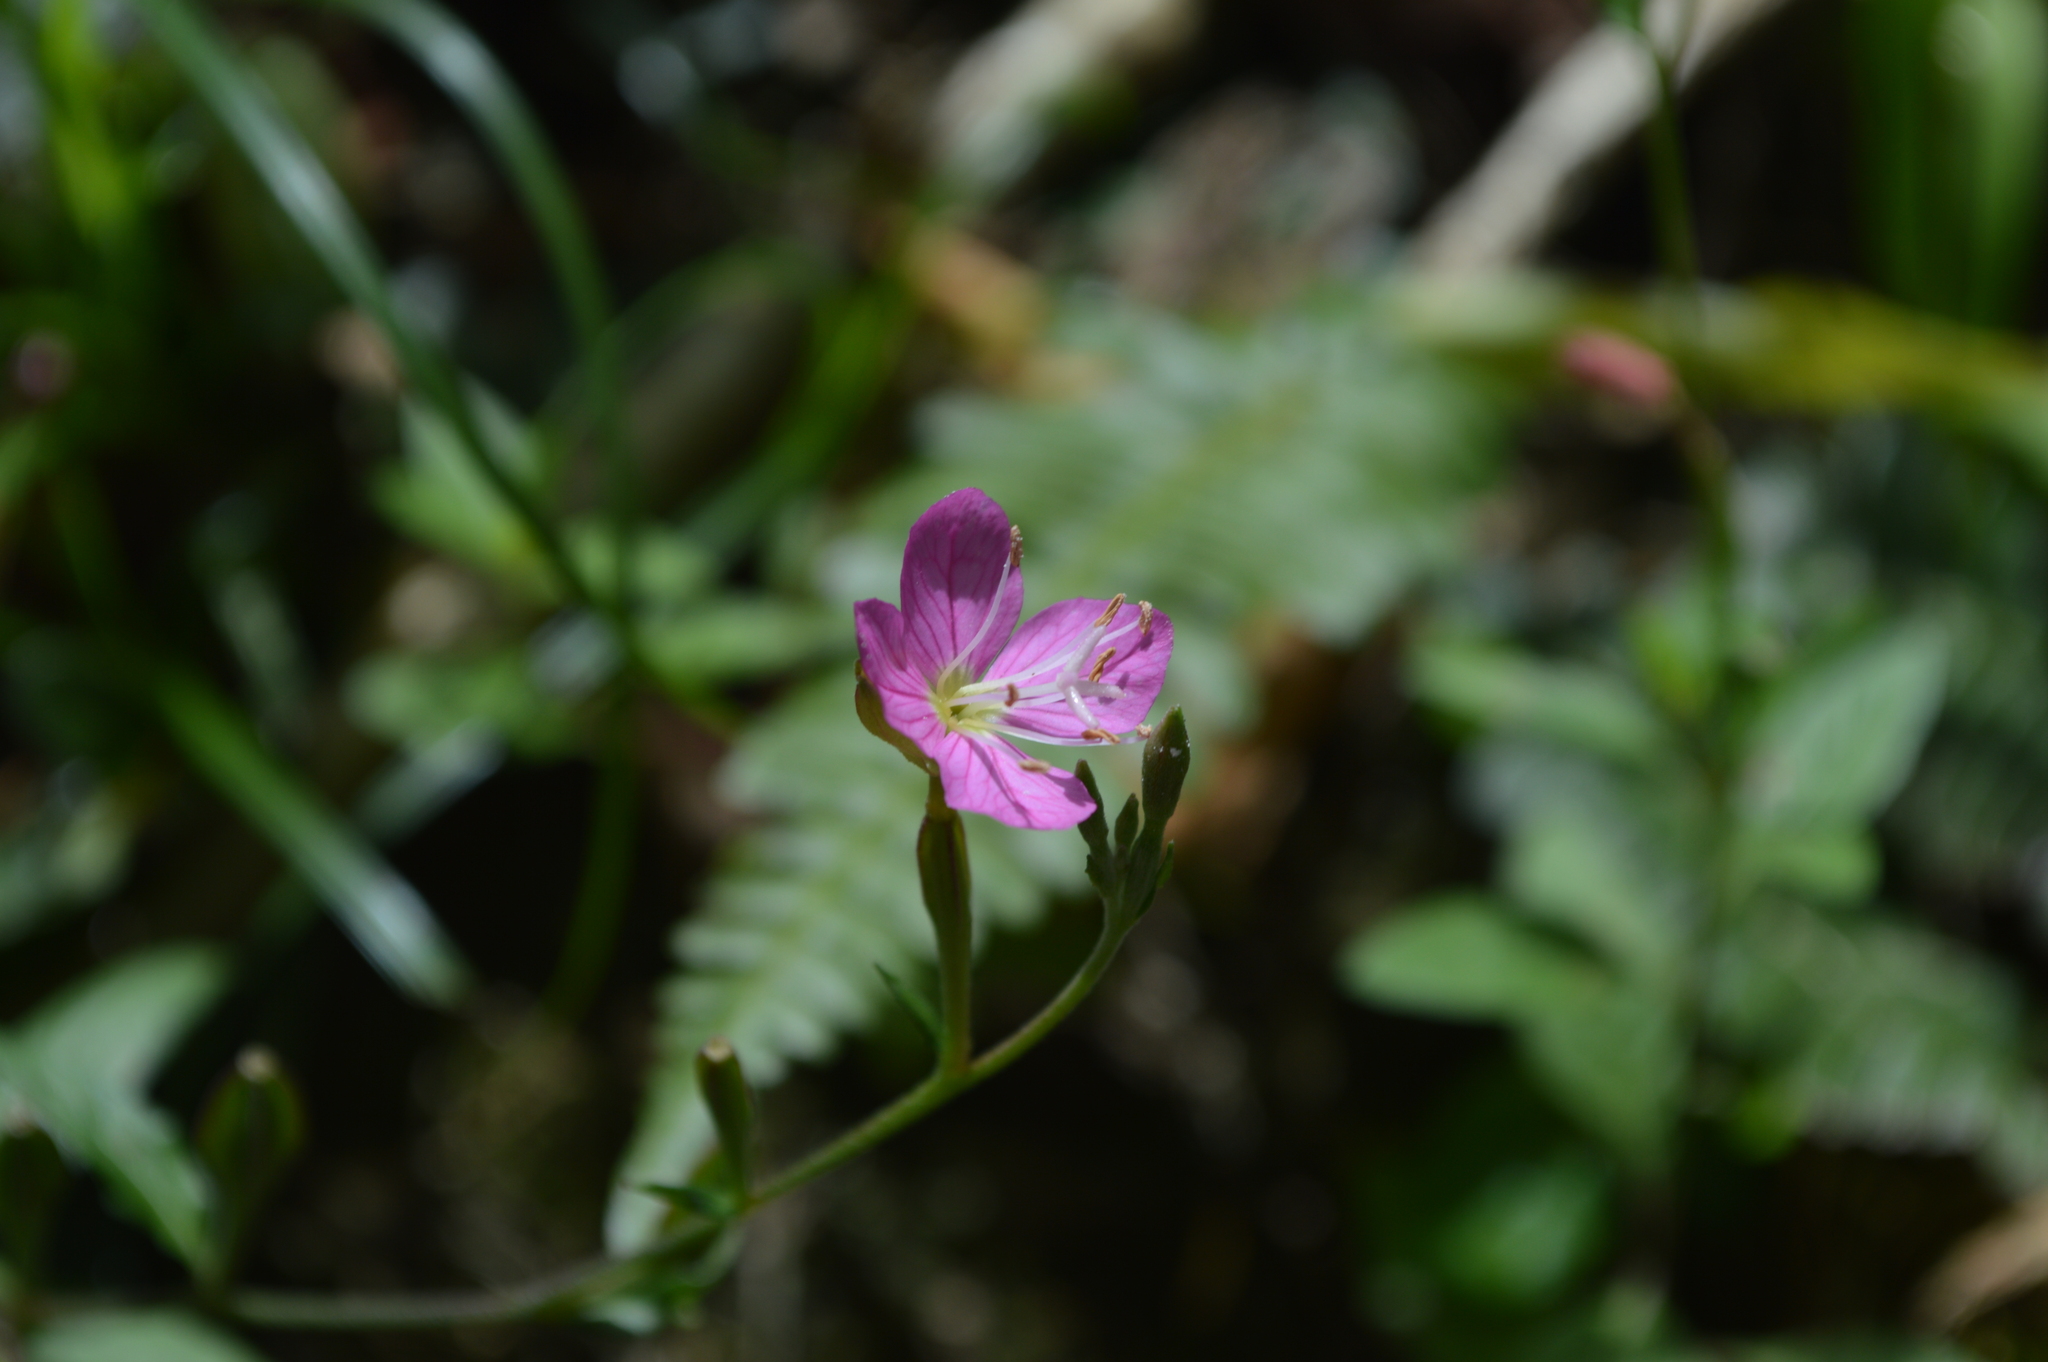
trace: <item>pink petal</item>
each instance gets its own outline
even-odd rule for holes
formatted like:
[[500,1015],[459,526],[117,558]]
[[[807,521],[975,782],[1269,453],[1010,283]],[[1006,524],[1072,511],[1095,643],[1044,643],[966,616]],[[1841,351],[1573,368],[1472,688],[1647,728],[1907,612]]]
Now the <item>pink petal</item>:
[[957,810],[980,813],[1014,827],[1043,830],[1071,828],[1079,824],[1096,806],[1074,774],[1058,767],[1040,771],[1024,769],[1025,754],[1000,738],[973,738],[946,731],[934,749],[925,749],[938,760],[946,801]]
[[[1011,546],[1010,522],[1000,507],[983,492],[971,488],[952,493],[929,508],[910,529],[901,575],[901,600],[905,621],[905,650],[908,663],[933,678],[979,634],[981,638],[966,661],[969,675],[978,677],[1006,644],[1021,612],[1023,589],[1020,570],[1003,574]],[[987,621],[993,601],[997,617]]]
[[[1094,650],[1097,657],[1109,647],[1117,649],[1100,679],[1125,691],[1119,699],[1085,698],[1085,702],[1101,728],[1120,735],[1144,721],[1161,690],[1171,654],[1173,635],[1170,617],[1155,608],[1149,628],[1142,635],[1135,629],[1105,641]],[[1018,682],[1021,690],[1051,680],[1058,666],[1083,639],[1110,604],[1108,600],[1079,598],[1052,605],[1027,621],[990,669],[993,676],[1015,677],[1029,672],[1028,678]],[[1002,720],[1011,727],[1059,739],[1079,738],[1088,725],[1064,702],[1007,710]],[[1108,625],[1108,635],[1137,622],[1141,608],[1135,603],[1125,603]]]
[[884,714],[891,726],[917,744],[928,755],[936,758],[945,730],[931,703],[929,684],[918,670],[911,667],[906,656],[903,615],[886,601],[870,599],[855,604],[856,631],[861,667],[880,695]]

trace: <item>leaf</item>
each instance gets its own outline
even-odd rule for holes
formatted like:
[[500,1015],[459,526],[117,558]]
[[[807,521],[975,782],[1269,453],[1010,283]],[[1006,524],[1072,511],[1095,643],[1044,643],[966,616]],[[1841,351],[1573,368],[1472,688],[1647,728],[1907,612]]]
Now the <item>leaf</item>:
[[[539,602],[552,601],[555,585],[533,535],[496,480],[480,470],[460,429],[432,405],[408,397],[402,405],[403,460],[379,470],[373,489],[379,508],[400,530]],[[470,397],[488,454],[505,478],[520,486],[535,487],[546,463],[536,430],[483,385],[471,385]]]
[[1617,966],[1652,980],[1669,980],[1689,931],[1693,893],[1677,868],[1662,863],[1647,834],[1628,811],[1561,796],[1512,825],[1501,872],[1502,883],[1517,905],[1580,936]]
[[689,684],[722,684],[777,674],[843,651],[846,633],[845,620],[835,611],[829,613],[816,606],[766,596],[734,594],[685,611],[644,616],[638,628],[642,649],[655,670],[670,678],[686,678]]
[[27,1348],[27,1362],[263,1362],[259,1355],[233,1336],[191,1314],[169,1310],[98,1310],[59,1317],[31,1336]]
[[217,997],[227,977],[222,960],[210,949],[184,945],[128,956],[92,974],[43,1005],[0,1040],[0,1085],[28,1108],[72,1158],[88,1162],[173,1253],[198,1270],[207,1266],[212,1248],[208,1235],[211,1187],[165,1115],[145,1103],[146,1084],[168,1050]]
[[1479,895],[1452,895],[1411,906],[1354,937],[1338,958],[1339,978],[1354,997],[1377,1005],[1459,1019],[1514,1022],[1551,1013],[1598,994],[1603,984],[1599,971],[1579,954],[1516,921],[1499,903]]
[[1435,1256],[1447,1281],[1480,1301],[1527,1308],[1554,1300],[1584,1270],[1605,1239],[1611,1179],[1599,1161],[1582,1148],[1569,1150],[1544,1160],[1522,1162],[1492,1171],[1436,1232]]
[[476,654],[377,653],[359,662],[349,675],[343,697],[351,720],[364,731],[410,750],[423,750],[466,728],[482,727],[530,757],[560,756],[573,748],[580,732],[573,704],[540,684],[528,649],[509,648]]
[[[777,1083],[792,1061],[821,1061],[835,1050],[842,1035],[868,1025],[888,994],[875,967],[900,975],[931,956],[930,931],[919,896],[913,844],[924,806],[925,780],[894,751],[865,732],[853,714],[850,679],[839,673],[801,689],[740,738],[722,775],[724,797],[738,810],[771,818],[731,843],[698,911],[677,927],[672,946],[683,969],[661,987],[656,1061],[635,1135],[620,1168],[620,1184],[683,1184],[712,1145],[711,1126],[695,1087],[694,1057],[711,1036],[727,1038],[757,1088]],[[968,820],[976,918],[985,925],[1019,927],[1034,920],[1048,894],[1080,887],[1081,844],[1067,835],[1021,832],[976,817]],[[630,1189],[614,1198],[606,1230],[615,1252],[642,1245],[658,1223],[661,1205]]]
[[1524,1053],[1535,1076],[1567,1112],[1609,1143],[1640,1171],[1656,1170],[1666,1159],[1688,1063],[1685,1042],[1672,1011],[1675,1000],[1663,992],[1612,982],[1605,987],[1528,1018],[1518,1032]]
[[1759,824],[1854,825],[1879,813],[1906,781],[1943,697],[1946,648],[1941,632],[1926,623],[1899,624],[1818,665],[1793,674],[1775,686],[1748,734],[1739,795],[1744,816]]
[[1767,1078],[1762,1096],[1809,1138],[1887,1150],[1977,1154],[2006,1185],[2026,1189],[2048,1178],[2048,1105],[2025,1061],[2019,1001],[2012,986],[1983,960],[1920,929],[1879,918],[1832,919],[1786,907],[1731,938],[1709,973],[1707,1017],[1717,1036],[1761,1060]]
[[416,891],[347,823],[266,750],[244,720],[197,679],[180,671],[159,669],[154,691],[168,726],[190,760],[332,908],[340,924],[371,963],[416,1001],[441,1008],[453,1007],[469,989],[471,972]]
[[52,787],[26,819],[0,833],[0,946],[33,930],[52,912],[94,901],[114,886],[125,867],[134,830],[129,816],[111,790],[74,766],[51,782]]
[[1525,734],[1627,763],[1647,764],[1670,752],[1670,736],[1656,714],[1624,679],[1590,665],[1542,659],[1522,651],[1482,641],[1440,635],[1424,639],[1409,656],[1410,682],[1425,700],[1489,731]]

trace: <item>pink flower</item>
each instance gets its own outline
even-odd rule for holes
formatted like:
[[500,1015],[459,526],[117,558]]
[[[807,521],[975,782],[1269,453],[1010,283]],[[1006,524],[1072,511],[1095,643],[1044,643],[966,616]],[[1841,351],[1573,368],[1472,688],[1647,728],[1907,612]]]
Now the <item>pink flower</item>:
[[1115,744],[1123,733],[1148,731],[1142,723],[1161,687],[1173,644],[1170,620],[1148,603],[1128,604],[1125,598],[1068,600],[1048,607],[1017,629],[1022,604],[1021,535],[993,499],[973,488],[942,498],[910,530],[901,576],[902,609],[872,598],[854,606],[861,668],[879,694],[887,722],[935,764],[949,805],[1021,828],[1052,829],[1076,826],[1095,806],[1075,775],[1016,749],[1008,738],[1072,747]]

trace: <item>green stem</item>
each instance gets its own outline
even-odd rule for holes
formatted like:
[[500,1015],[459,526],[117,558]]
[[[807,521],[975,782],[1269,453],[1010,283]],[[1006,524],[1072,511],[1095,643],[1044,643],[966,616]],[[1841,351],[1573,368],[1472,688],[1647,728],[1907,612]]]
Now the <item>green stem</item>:
[[973,931],[971,907],[971,877],[964,826],[959,814],[946,803],[939,776],[930,776],[927,813],[918,835],[917,856],[924,901],[934,929],[940,988],[940,1035],[936,1071],[943,1075],[964,1073],[972,1057],[972,977]]
[[1656,72],[1657,100],[1649,129],[1648,152],[1660,252],[1665,272],[1675,281],[1690,287],[1699,284],[1700,268],[1676,104],[1676,80],[1672,61],[1658,51],[1646,34]]
[[[222,1308],[226,1316],[249,1326],[301,1330],[397,1330],[515,1322],[570,1317],[592,1302],[630,1289],[658,1271],[664,1260],[680,1260],[712,1243],[723,1226],[699,1223],[630,1258],[598,1259],[509,1290],[473,1293],[344,1296],[278,1291],[240,1291],[227,1296]],[[1091,953],[1059,993],[1012,1035],[958,1071],[939,1071],[887,1107],[761,1185],[747,1201],[740,1218],[830,1172],[1012,1064],[1039,1043],[1089,995],[1113,961],[1126,932],[1105,914],[1104,926]]]
[[558,964],[543,996],[545,1009],[563,1026],[573,1026],[589,1007],[609,966],[631,881],[638,820],[639,782],[631,751],[631,694],[624,686],[615,686],[606,720],[597,791],[592,816],[583,875]]

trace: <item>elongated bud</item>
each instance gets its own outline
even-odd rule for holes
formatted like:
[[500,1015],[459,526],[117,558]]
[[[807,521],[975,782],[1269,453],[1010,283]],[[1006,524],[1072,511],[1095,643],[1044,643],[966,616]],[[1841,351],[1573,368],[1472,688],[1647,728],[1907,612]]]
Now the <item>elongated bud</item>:
[[928,774],[937,775],[934,763],[922,753],[912,741],[888,724],[879,693],[856,661],[855,708],[861,723],[872,734],[893,746],[912,764]]
[[754,1101],[737,1055],[728,1041],[716,1036],[704,1045],[695,1059],[698,1082],[715,1127],[728,1167],[743,1199],[752,1189],[753,1173]]
[[195,1150],[214,1177],[219,1193],[217,1231],[221,1266],[229,1265],[250,1223],[302,1145],[305,1131],[303,1104],[275,1054],[264,1046],[249,1046],[240,1053],[233,1068],[216,1083],[199,1116],[195,1132]]
[[69,1179],[68,1171],[56,1144],[46,1132],[25,1116],[0,1126],[0,1252],[19,1275],[31,1283],[39,1280],[42,1251],[52,1215]]
[[1191,760],[1191,749],[1182,709],[1175,707],[1170,710],[1148,739],[1142,759],[1142,804],[1148,828],[1162,829],[1175,811]]
[[1597,328],[1583,328],[1565,337],[1558,350],[1558,363],[1564,374],[1575,382],[1626,407],[1648,413],[1665,412],[1679,394],[1679,382],[1667,358],[1630,337]]

